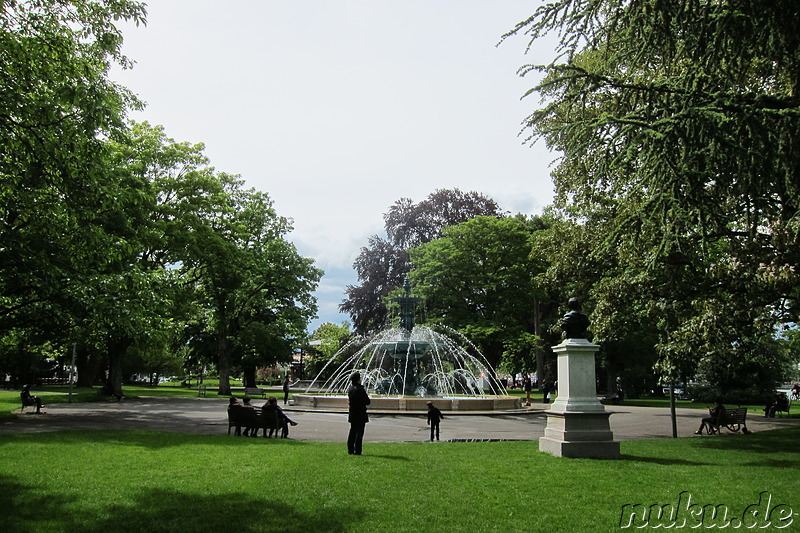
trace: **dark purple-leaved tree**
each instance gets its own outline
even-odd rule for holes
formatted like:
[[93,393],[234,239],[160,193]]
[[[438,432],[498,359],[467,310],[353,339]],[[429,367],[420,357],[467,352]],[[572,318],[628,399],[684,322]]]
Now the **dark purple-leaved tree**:
[[395,202],[384,215],[386,238],[375,235],[370,237],[368,245],[363,248],[353,264],[359,279],[359,285],[349,285],[346,290],[347,297],[340,305],[340,310],[350,315],[356,333],[365,334],[383,327],[387,318],[387,309],[383,299],[395,288],[402,286],[404,277],[410,270],[408,249],[441,237],[443,228],[464,222],[478,216],[504,216],[496,202],[477,192],[463,192],[458,189],[437,189],[424,200],[415,204],[410,198],[402,198]]

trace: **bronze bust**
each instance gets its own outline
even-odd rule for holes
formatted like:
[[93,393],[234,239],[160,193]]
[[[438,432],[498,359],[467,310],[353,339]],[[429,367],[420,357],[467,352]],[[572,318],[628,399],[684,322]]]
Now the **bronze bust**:
[[587,329],[590,324],[588,316],[580,312],[580,303],[578,299],[573,297],[569,299],[568,306],[570,311],[565,314],[561,323],[561,327],[564,332],[564,339],[576,338],[587,339]]

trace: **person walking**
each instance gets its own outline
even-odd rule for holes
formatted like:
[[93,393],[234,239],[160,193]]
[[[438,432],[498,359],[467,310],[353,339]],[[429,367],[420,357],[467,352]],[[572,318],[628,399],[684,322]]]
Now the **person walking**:
[[430,438],[431,442],[433,441],[435,436],[436,441],[439,441],[439,432],[440,420],[444,418],[444,417],[440,410],[436,407],[435,407],[431,401],[428,401],[427,404],[428,409],[427,416],[427,422],[430,426]]
[[362,455],[362,444],[365,426],[368,421],[367,407],[370,403],[370,399],[364,387],[361,383],[361,376],[359,372],[355,372],[350,377],[351,385],[348,391],[348,421],[350,424],[350,429],[347,442],[348,454],[355,455]]
[[526,397],[526,401],[525,406],[531,406],[530,398],[532,387],[532,383],[530,375],[526,373],[523,378],[523,386],[525,393]]

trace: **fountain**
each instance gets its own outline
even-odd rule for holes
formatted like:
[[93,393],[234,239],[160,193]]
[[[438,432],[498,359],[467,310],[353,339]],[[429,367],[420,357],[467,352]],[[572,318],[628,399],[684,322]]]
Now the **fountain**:
[[[432,400],[442,410],[494,410],[520,408],[520,399],[507,396],[505,389],[496,379],[484,357],[471,342],[451,328],[416,325],[414,317],[416,308],[424,299],[412,296],[410,283],[406,278],[403,295],[389,300],[399,306],[397,326],[379,332],[368,339],[354,340],[335,354],[304,393],[292,395],[297,406],[343,409],[347,407],[347,391],[351,373],[358,370],[371,397],[371,409],[402,410],[425,410],[427,401]],[[320,378],[330,366],[344,359],[324,382]]]

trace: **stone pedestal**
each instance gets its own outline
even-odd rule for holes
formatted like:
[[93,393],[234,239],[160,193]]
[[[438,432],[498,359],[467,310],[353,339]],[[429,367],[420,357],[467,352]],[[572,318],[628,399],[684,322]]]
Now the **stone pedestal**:
[[540,451],[563,457],[588,458],[620,458],[619,442],[614,441],[609,424],[609,414],[597,398],[596,393],[594,354],[599,350],[599,346],[591,343],[584,339],[567,339],[552,350],[558,354],[558,396],[547,412],[548,420],[544,435],[539,441]]

